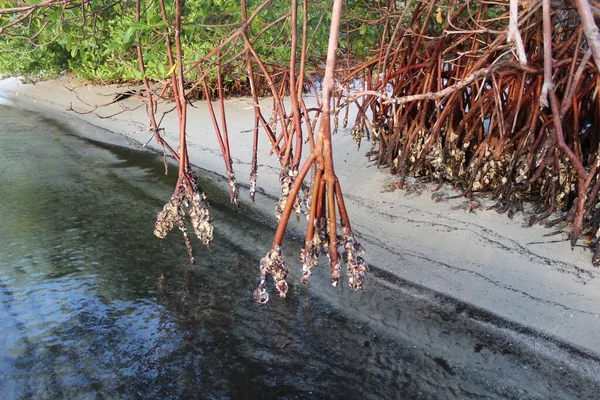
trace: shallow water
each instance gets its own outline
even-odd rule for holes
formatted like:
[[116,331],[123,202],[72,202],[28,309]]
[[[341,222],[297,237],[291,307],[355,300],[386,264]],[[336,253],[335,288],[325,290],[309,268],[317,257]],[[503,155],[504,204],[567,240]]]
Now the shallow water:
[[155,216],[172,193],[176,170],[165,176],[161,156],[86,140],[71,131],[57,121],[0,104],[0,358],[0,397],[7,398],[347,398],[594,398],[600,388],[596,375],[597,359],[547,345],[542,348],[558,351],[533,351],[531,344],[546,341],[534,335],[516,335],[483,318],[476,318],[463,305],[422,292],[374,268],[363,293],[330,286],[325,267],[315,273],[308,288],[299,284],[297,256],[301,244],[289,239],[285,245],[287,260],[294,266],[287,299],[274,298],[266,305],[255,304],[250,293],[257,285],[258,261],[267,252],[274,229],[229,207],[226,194],[208,180],[201,181],[208,194],[215,225],[215,239],[210,252],[195,242],[197,265],[191,266],[179,232],[173,232],[163,241],[152,235]]

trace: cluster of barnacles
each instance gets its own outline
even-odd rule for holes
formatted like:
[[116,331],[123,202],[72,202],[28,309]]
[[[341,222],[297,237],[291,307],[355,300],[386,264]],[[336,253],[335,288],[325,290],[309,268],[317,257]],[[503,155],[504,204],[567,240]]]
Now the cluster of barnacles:
[[[290,169],[283,167],[280,176],[280,181],[282,188],[282,195],[278,203],[275,208],[275,215],[278,221],[280,221],[282,213],[286,206],[289,195],[295,179],[298,174],[298,170],[294,168]],[[302,210],[300,196],[296,196],[294,203],[293,210],[295,211],[298,221]]]
[[[459,136],[452,130],[446,132],[442,130],[442,135],[430,148],[426,149],[428,131],[420,129],[405,153],[402,149],[408,138],[408,133],[404,131],[398,136],[391,167],[398,169],[401,165],[405,166],[400,172],[415,177],[426,177],[438,180],[447,180],[451,182],[462,182],[468,185],[462,189],[477,192],[494,191],[503,204],[516,203],[529,196],[545,199],[544,203],[550,203],[556,211],[568,208],[569,197],[576,189],[576,170],[562,153],[554,163],[549,163],[536,173],[536,168],[550,155],[540,151],[533,156],[519,154],[518,150],[498,142],[489,144],[487,148],[479,153],[479,146],[483,145]],[[374,121],[372,129],[372,149],[369,155],[380,153],[382,149],[376,150],[376,146],[385,146],[379,140],[383,134],[389,134],[388,127],[379,118]],[[361,135],[360,129],[356,125],[351,133],[359,140]],[[514,157],[520,157],[515,162]]]
[[231,171],[228,171],[228,175],[229,189],[231,202],[236,206],[238,206],[239,202],[239,187],[236,181],[235,176],[232,169]]
[[312,273],[312,268],[318,264],[318,254],[320,251],[320,247],[314,243],[317,236],[311,241],[306,244],[305,248],[301,250],[300,255],[300,260],[302,263],[302,275],[301,280],[303,284],[308,284],[309,278]]
[[265,303],[270,299],[265,287],[267,278],[270,274],[272,276],[280,296],[285,297],[288,290],[286,279],[289,273],[289,269],[285,265],[284,259],[282,255],[280,246],[274,246],[260,262],[260,270],[261,280],[258,288],[253,291],[253,296],[256,301],[260,303]]
[[324,218],[319,219],[321,220],[315,222],[316,233],[311,240],[307,242],[305,248],[300,251],[300,260],[302,263],[302,277],[301,279],[303,284],[308,284],[309,279],[312,274],[312,268],[318,264],[318,259],[321,254],[325,254],[329,257],[329,237],[327,220]]
[[187,208],[193,228],[194,232],[198,238],[204,245],[209,246],[213,236],[213,229],[212,220],[209,213],[205,195],[197,183],[197,177],[193,171],[188,171],[187,175],[181,178],[170,200],[164,206],[162,210],[158,213],[154,233],[158,238],[165,238],[168,233],[176,226],[182,231],[192,262],[194,261],[192,254],[184,218],[185,216],[185,208]]
[[250,180],[250,185],[249,194],[252,201],[254,202],[255,198],[255,195],[257,187],[257,174],[255,170],[254,169],[251,173]]
[[300,202],[301,209],[300,210],[305,216],[308,221],[310,217],[310,208],[312,197],[311,191],[311,187],[307,185],[306,186],[303,181],[301,188],[301,192],[303,196],[303,198]]
[[566,156],[561,156],[559,163],[559,173],[557,178],[556,178],[559,189],[556,194],[554,200],[556,209],[562,209],[566,208],[568,197],[570,193],[575,192],[575,187],[577,179],[577,174],[575,169],[572,165],[566,158]]
[[364,248],[357,241],[353,233],[348,227],[343,227],[343,234],[341,240],[344,248],[343,257],[346,263],[348,280],[348,284],[353,290],[364,289],[364,277],[369,270],[367,265],[362,257],[365,252]]
[[472,180],[472,190],[476,191],[483,190],[493,190],[509,181],[505,176],[506,175],[507,157],[513,156],[507,152],[498,157],[489,149],[484,152],[481,162],[474,162],[470,164],[467,171]]
[[[369,269],[363,257],[365,251],[349,228],[345,226],[343,230],[343,234],[336,237],[336,243],[338,247],[343,247],[342,259],[345,261],[349,287],[355,290],[364,289],[364,278]],[[261,279],[260,284],[253,294],[256,301],[262,303],[266,303],[269,297],[265,287],[267,277],[271,274],[281,297],[285,297],[288,287],[285,280],[290,271],[285,265],[280,246],[275,246],[260,262]],[[320,255],[325,254],[331,265],[328,224],[326,218],[321,218],[315,226],[316,231],[311,241],[307,241],[305,248],[300,253],[300,260],[302,264],[302,275],[301,280],[304,285],[308,284],[312,268],[317,265]],[[338,262],[331,268],[332,276],[332,286],[337,286],[340,275],[340,263]]]
[[363,137],[367,136],[367,129],[364,127],[362,128],[357,125],[356,125],[352,128],[351,133],[352,139],[353,139],[355,143],[357,143],[359,150]]

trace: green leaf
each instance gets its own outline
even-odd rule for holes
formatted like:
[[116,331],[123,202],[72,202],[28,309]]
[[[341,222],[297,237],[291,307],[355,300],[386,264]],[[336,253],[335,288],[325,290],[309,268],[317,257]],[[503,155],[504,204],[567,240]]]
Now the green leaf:
[[134,29],[145,30],[149,29],[149,27],[146,23],[139,21],[135,21],[130,24],[130,29]]
[[123,37],[123,41],[126,43],[130,43],[131,41],[131,39],[135,32],[135,30],[133,27],[129,27],[131,28],[127,29]]
[[60,12],[58,8],[51,8],[53,9],[49,9],[46,15],[49,21],[54,22],[58,22],[60,17]]
[[167,72],[166,69],[165,65],[162,63],[157,63],[156,68],[157,66],[158,76],[161,77],[168,77],[169,74],[165,73]]
[[104,52],[105,55],[113,52],[119,48],[119,43],[114,41],[112,43],[111,41]]
[[144,76],[143,76],[142,72],[136,69],[133,69],[133,76],[134,76],[136,80],[140,81],[142,80]]

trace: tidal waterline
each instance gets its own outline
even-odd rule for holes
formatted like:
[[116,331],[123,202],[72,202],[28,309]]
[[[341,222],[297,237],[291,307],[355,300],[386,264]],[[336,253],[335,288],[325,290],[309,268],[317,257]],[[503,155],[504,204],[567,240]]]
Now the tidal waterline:
[[326,266],[317,270],[308,287],[300,285],[297,261],[300,242],[286,242],[286,257],[293,269],[288,298],[273,297],[267,305],[255,304],[250,293],[257,285],[258,263],[269,247],[274,229],[229,207],[226,194],[206,179],[201,183],[208,192],[215,225],[215,239],[210,252],[195,242],[197,264],[191,266],[180,233],[175,231],[162,241],[152,235],[156,215],[173,191],[176,169],[165,175],[161,156],[84,139],[55,120],[0,104],[0,341],[0,393],[8,398],[507,398],[592,398],[598,394],[597,359],[562,352],[560,356],[533,350],[518,337],[472,320],[455,305],[439,304],[401,289],[381,273],[368,278],[366,292],[330,287]]

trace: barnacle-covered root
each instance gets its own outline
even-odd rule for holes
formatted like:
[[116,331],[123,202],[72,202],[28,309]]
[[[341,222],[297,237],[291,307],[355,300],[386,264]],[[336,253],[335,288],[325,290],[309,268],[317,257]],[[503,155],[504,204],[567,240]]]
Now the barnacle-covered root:
[[169,202],[165,204],[162,210],[158,213],[154,233],[158,238],[165,238],[168,233],[172,230],[175,225],[179,225],[182,220],[183,222],[184,215],[182,194],[178,186],[176,189]]
[[187,176],[181,178],[169,202],[165,204],[162,210],[158,213],[154,231],[155,235],[160,238],[165,238],[170,231],[176,226],[182,231],[187,248],[190,255],[190,261],[194,262],[192,250],[185,224],[185,208],[187,208],[190,219],[194,232],[198,238],[204,245],[209,246],[213,238],[213,230],[212,219],[209,213],[205,195],[198,185],[196,175],[192,172],[188,172]]
[[269,296],[266,290],[266,281],[269,275],[273,278],[275,285],[281,297],[285,297],[288,290],[286,279],[289,273],[289,269],[285,266],[285,262],[281,252],[280,246],[274,246],[260,262],[260,270],[261,280],[258,288],[252,293],[256,301],[261,303],[265,303],[269,300]]
[[[278,221],[281,219],[282,213],[286,206],[294,181],[298,174],[298,169],[288,169],[284,167],[280,175],[280,181],[282,188],[282,194],[280,199],[275,209],[275,215]],[[293,210],[296,214],[298,221],[301,211],[302,213],[301,200],[297,195],[294,200]]]
[[252,201],[253,203],[255,200],[255,195],[257,187],[257,175],[256,171],[252,171],[251,173],[250,180],[250,185],[249,194]]
[[189,206],[188,211],[194,231],[199,240],[201,240],[204,245],[208,247],[213,238],[213,229],[212,220],[208,211],[205,194],[197,191],[193,193]]
[[236,181],[235,176],[233,172],[233,170],[229,171],[228,172],[229,191],[230,195],[231,203],[238,207],[239,204],[239,186],[237,182]]
[[363,130],[357,125],[352,128],[351,133],[352,138],[356,144],[357,144],[359,149],[363,138],[364,136]]
[[303,200],[300,201],[302,215],[303,213],[308,221],[310,218],[310,210],[312,197],[311,192],[311,187],[303,183],[302,185],[301,192],[303,196]]
[[337,287],[337,286],[339,282],[341,267],[339,263],[340,262],[334,262],[330,260],[331,278],[331,283],[333,287]]
[[346,227],[344,227],[342,239],[342,243],[344,247],[343,257],[347,265],[347,273],[349,286],[355,290],[364,289],[364,277],[369,270],[367,265],[362,257],[365,252],[363,247],[357,241],[351,230]]
[[327,219],[325,218],[320,218],[315,223],[315,233],[312,239],[308,239],[304,249],[300,252],[300,260],[302,263],[302,284],[308,284],[309,279],[312,274],[312,268],[318,264],[318,259],[322,254],[326,254],[329,259],[329,235]]
[[316,246],[313,239],[313,241],[309,242],[303,250],[301,250],[300,257],[302,264],[302,276],[301,280],[304,285],[308,284],[309,279],[312,274],[312,268],[318,264],[318,253],[317,255],[318,246]]

